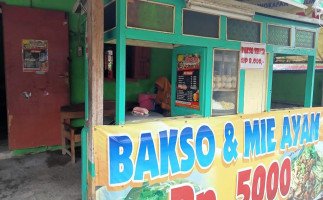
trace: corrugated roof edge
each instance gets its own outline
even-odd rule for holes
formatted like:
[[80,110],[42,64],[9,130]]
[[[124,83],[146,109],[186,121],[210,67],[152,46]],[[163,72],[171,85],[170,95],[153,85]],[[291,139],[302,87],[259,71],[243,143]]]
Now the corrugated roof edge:
[[188,0],[191,2],[200,2],[205,4],[209,4],[211,5],[215,3],[220,3],[223,5],[231,6],[236,9],[238,8],[252,10],[256,13],[271,16],[300,22],[306,23],[319,25],[319,24],[323,24],[323,20],[321,20],[321,23],[319,23],[319,19],[311,18],[303,16],[296,15],[279,11],[265,8],[255,5],[236,1],[232,0]]

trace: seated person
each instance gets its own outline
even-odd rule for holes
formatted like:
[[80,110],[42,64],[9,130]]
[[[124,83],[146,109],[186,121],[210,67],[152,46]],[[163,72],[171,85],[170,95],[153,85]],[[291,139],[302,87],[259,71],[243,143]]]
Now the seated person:
[[157,91],[157,93],[155,101],[155,111],[164,115],[170,115],[171,105],[171,85],[167,78],[165,77],[160,77],[156,80],[155,84]]

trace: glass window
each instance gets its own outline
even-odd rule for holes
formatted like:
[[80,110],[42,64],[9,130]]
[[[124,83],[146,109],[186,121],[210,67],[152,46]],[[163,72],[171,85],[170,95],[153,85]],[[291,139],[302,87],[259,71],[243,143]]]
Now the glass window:
[[174,7],[170,5],[163,4],[137,0],[127,0],[127,26],[130,27],[144,29],[160,31],[165,32],[173,32],[174,16]]
[[214,61],[213,80],[213,84],[212,107],[212,115],[218,115],[235,114],[237,109],[237,97],[238,77],[239,55],[238,51],[214,50]]
[[194,11],[190,10],[183,10],[183,34],[200,36],[205,37],[219,38],[219,16]]
[[268,40],[268,44],[278,45],[285,46],[290,46],[290,28],[286,27],[277,26],[273,25],[268,25],[268,34],[267,36]]
[[116,27],[116,1],[109,3],[108,5],[104,7],[104,31],[107,31],[111,29]]
[[227,19],[227,39],[230,40],[242,41],[260,43],[260,38],[261,24],[256,22],[245,21],[236,19],[228,18]]
[[296,37],[295,35],[296,43],[295,47],[308,48],[314,48],[315,46],[315,32],[313,32],[302,30],[296,30]]

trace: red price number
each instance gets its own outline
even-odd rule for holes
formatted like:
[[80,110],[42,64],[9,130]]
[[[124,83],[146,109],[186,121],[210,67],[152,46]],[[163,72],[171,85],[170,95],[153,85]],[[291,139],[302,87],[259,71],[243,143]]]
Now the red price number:
[[267,172],[265,167],[261,164],[256,167],[253,174],[251,183],[251,176],[252,168],[246,168],[238,171],[237,179],[236,199],[245,199],[243,200],[255,199],[257,200],[264,199],[265,194],[268,200],[272,200],[276,198],[277,193],[279,188],[281,197],[286,197],[289,191],[291,179],[291,161],[289,157],[286,157],[283,161],[280,167],[277,161],[273,161],[270,166]]

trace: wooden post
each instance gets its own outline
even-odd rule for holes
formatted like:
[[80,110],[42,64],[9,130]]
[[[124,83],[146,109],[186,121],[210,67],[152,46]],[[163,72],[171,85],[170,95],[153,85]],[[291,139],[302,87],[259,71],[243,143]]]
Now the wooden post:
[[103,83],[104,79],[103,74],[103,48],[104,42],[103,38],[104,14],[104,6],[103,0],[88,0],[87,3],[88,6],[87,11],[87,22],[88,44],[88,65],[89,107],[89,115],[88,126],[89,130],[88,135],[88,199],[95,200],[95,174],[93,136],[93,125],[103,125]]

